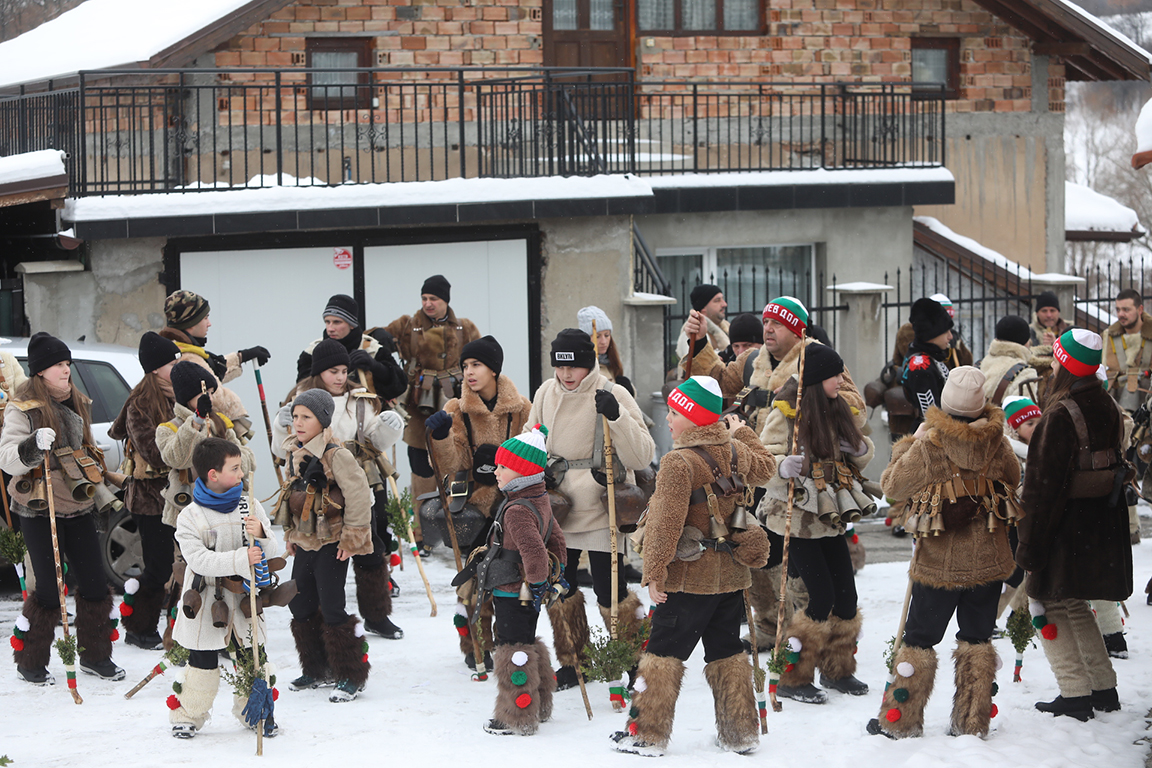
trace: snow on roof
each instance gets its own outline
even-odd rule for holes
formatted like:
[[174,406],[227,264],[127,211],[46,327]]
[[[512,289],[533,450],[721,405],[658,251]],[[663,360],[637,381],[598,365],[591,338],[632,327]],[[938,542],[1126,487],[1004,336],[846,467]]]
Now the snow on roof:
[[1097,192],[1083,185],[1065,181],[1065,231],[1126,232],[1145,232],[1138,219],[1136,212],[1112,198]]
[[88,0],[78,6],[13,39],[0,43],[0,86],[37,82],[72,75],[82,70],[106,69],[147,60],[230,13],[249,4],[251,0],[108,0]]
[[67,174],[64,162],[66,154],[59,150],[48,149],[3,157],[0,157],[0,185],[4,185],[37,179],[56,177]]
[[653,188],[666,188],[711,187],[843,184],[876,184],[885,183],[954,181],[954,176],[947,168],[934,166],[905,166],[885,169],[835,169],[792,170],[658,176],[646,177]]
[[952,230],[935,218],[926,216],[915,216],[912,220],[927,227],[934,232],[994,264],[1018,276],[1022,279],[1029,279],[1035,276],[1030,270],[1007,258],[998,252],[991,249],[970,238],[960,235]]
[[1120,44],[1152,64],[1152,54],[1133,41],[1125,35],[1070,0],[1055,0],[1055,2],[1090,25],[1096,27],[1100,32],[1113,38]]

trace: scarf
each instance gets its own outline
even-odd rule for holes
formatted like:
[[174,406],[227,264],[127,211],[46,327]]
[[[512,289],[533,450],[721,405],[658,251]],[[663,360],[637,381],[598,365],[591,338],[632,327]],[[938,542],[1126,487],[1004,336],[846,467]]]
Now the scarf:
[[242,493],[242,483],[223,493],[217,493],[208,488],[201,479],[197,478],[194,485],[193,500],[201,506],[226,514],[235,510],[239,503]]
[[510,480],[507,484],[500,488],[503,493],[508,494],[522,489],[538,483],[542,483],[544,479],[544,472],[528,475],[524,475]]

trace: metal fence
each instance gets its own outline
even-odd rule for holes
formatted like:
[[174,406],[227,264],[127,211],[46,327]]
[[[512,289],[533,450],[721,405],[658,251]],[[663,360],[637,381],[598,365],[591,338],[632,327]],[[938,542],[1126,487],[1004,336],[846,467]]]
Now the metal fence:
[[1136,258],[1131,256],[1127,260],[1111,259],[1088,266],[1074,273],[1078,277],[1084,278],[1086,282],[1077,301],[1077,324],[1100,331],[1116,320],[1113,314],[1116,296],[1121,290],[1129,288],[1136,290],[1145,302],[1145,311],[1152,309],[1152,296],[1149,292],[1152,288],[1151,274],[1152,264],[1147,257]]

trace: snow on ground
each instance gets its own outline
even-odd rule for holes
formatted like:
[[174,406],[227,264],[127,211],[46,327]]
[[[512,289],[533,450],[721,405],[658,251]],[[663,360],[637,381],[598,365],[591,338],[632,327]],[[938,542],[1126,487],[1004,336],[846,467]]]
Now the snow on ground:
[[48,149],[0,157],[0,185],[9,184],[37,179],[67,175],[64,161],[67,154],[59,150]]
[[[723,754],[714,745],[713,703],[703,675],[701,649],[689,660],[669,753],[660,764],[675,766],[772,764],[777,768],[800,766],[1008,768],[1095,766],[1138,768],[1148,753],[1145,715],[1152,701],[1152,612],[1139,592],[1129,602],[1128,641],[1132,658],[1115,661],[1123,710],[1086,723],[1040,714],[1032,703],[1057,695],[1054,679],[1039,648],[1026,652],[1022,684],[1010,682],[1014,651],[1006,638],[994,642],[1005,664],[999,675],[998,714],[988,739],[946,736],[953,688],[950,658],[955,624],[942,645],[935,693],[926,709],[926,737],[898,742],[865,734],[865,722],[877,715],[884,678],[882,648],[896,627],[906,585],[905,563],[868,564],[856,578],[866,630],[860,645],[858,676],[874,688],[867,696],[855,698],[833,693],[825,707],[784,701],[783,713],[768,713],[769,730],[755,758]],[[369,636],[372,672],[367,689],[355,703],[329,704],[326,691],[289,692],[286,683],[298,673],[287,609],[271,609],[269,654],[279,668],[277,713],[282,735],[264,743],[265,761],[286,766],[391,762],[432,766],[461,765],[488,768],[537,764],[553,768],[649,765],[640,757],[613,753],[608,746],[608,734],[623,727],[626,715],[612,713],[605,684],[588,684],[595,719],[587,720],[578,689],[557,693],[554,718],[531,738],[490,736],[480,729],[492,711],[496,684],[473,682],[462,662],[452,621],[454,597],[447,586],[452,570],[451,554],[440,548],[427,564],[440,612],[432,619],[417,570],[410,559],[396,577],[402,588],[393,618],[407,633],[400,642]],[[111,684],[82,674],[78,687],[86,703],[77,707],[68,696],[60,663],[55,657],[49,667],[59,682],[55,687],[35,688],[18,681],[8,659],[0,670],[0,710],[5,714],[0,749],[20,766],[188,766],[253,764],[255,736],[231,717],[229,689],[222,683],[213,721],[190,743],[171,738],[164,699],[171,693],[171,670],[128,701],[122,695],[148,672],[161,655],[116,643],[115,660],[128,671],[127,680]],[[1137,591],[1152,570],[1152,541],[1134,548]],[[10,631],[20,606],[17,596],[0,597],[0,625]],[[589,589],[589,625],[601,626]],[[538,632],[550,643],[549,621],[542,616]],[[351,607],[355,592],[350,578],[347,590]]]
[[1136,212],[1112,198],[1097,192],[1087,186],[1065,181],[1065,227],[1066,231],[1144,232]]

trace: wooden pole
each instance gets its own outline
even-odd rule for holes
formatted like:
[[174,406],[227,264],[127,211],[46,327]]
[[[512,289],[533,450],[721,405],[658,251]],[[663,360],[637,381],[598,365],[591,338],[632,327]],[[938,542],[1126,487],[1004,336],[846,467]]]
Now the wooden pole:
[[684,379],[686,380],[692,377],[692,368],[696,345],[699,338],[697,334],[691,334],[688,338],[689,347],[685,361],[684,370],[685,374]]
[[[414,558],[424,585],[431,608],[430,616],[435,617],[437,614],[437,606],[422,562],[422,558],[416,553],[416,545],[410,519],[405,511],[406,530],[408,541],[411,546]],[[387,476],[388,481],[393,494],[399,502],[400,495],[395,476],[395,472]]]
[[260,365],[255,365],[255,376],[264,420],[266,428],[267,437],[272,457],[272,462],[277,478],[278,485],[283,486],[283,476],[273,448],[273,437],[272,428],[266,401],[266,397],[260,370]]
[[13,525],[11,515],[9,501],[6,488],[1,475],[0,478],[0,499],[2,499],[5,516],[8,528],[13,530]]
[[[53,490],[51,480],[49,462],[50,453],[45,450],[44,465],[44,473],[49,512],[51,537],[63,632],[66,641],[69,636],[68,614],[65,599],[65,588],[59,547]],[[68,690],[76,704],[82,704],[83,700],[78,692],[76,684],[75,658],[72,664],[65,665]],[[75,653],[79,654],[78,646]]]
[[762,705],[764,698],[764,686],[759,663],[758,646],[755,623],[750,598],[750,590],[746,588],[743,592],[747,622],[749,629],[756,697],[756,707],[761,729],[761,734],[768,734],[766,712]]
[[[249,561],[250,583],[249,595],[250,603],[250,626],[254,675],[254,680],[259,678],[261,669],[260,656],[260,646],[258,638],[258,600],[257,596],[258,588],[256,578],[255,565]],[[259,722],[256,729],[257,741],[256,756],[262,756],[262,748],[264,724],[263,717]],[[255,501],[252,489],[255,480],[250,477],[249,486],[249,517],[255,514]],[[254,540],[250,545],[255,546]],[[261,394],[263,390],[261,385]]]

